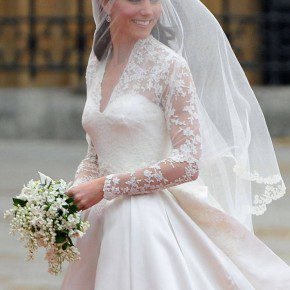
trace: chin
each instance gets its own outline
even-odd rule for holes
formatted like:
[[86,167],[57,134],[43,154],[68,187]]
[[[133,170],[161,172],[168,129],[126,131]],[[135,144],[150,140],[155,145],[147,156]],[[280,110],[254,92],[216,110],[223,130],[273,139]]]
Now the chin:
[[133,37],[133,38],[137,40],[141,39],[145,39],[146,38],[151,34],[152,30],[149,30],[151,31],[147,31],[142,33],[139,32],[134,34]]

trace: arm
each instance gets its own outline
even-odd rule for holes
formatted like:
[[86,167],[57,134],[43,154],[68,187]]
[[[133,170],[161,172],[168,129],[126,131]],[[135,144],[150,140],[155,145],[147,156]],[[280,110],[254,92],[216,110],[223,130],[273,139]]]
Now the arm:
[[170,156],[150,166],[138,169],[132,173],[128,172],[106,175],[103,189],[104,193],[104,198],[109,200],[121,195],[132,195],[150,193],[156,190],[170,187],[194,180],[198,177],[198,163],[201,152],[201,140],[199,132],[199,125],[195,102],[197,97],[195,87],[190,70],[185,60],[178,62],[172,74],[172,80],[168,86],[167,90],[162,98],[162,102],[167,128],[170,133],[173,148]]
[[96,154],[91,140],[88,134],[86,132],[86,138],[88,145],[87,152],[85,157],[80,163],[77,168],[75,175],[73,185],[71,186],[75,186],[99,177],[98,160],[97,154]]
[[[98,157],[94,149],[94,147],[89,135],[86,132],[86,140],[88,144],[87,151],[85,158],[81,161],[77,168],[75,175],[73,185],[71,186],[74,186],[90,181],[91,179],[98,178],[100,174],[99,175],[99,170]],[[96,64],[95,59],[93,56],[93,51],[91,51],[89,58],[88,64],[85,77],[86,81],[87,89],[89,89],[95,76],[95,68]]]

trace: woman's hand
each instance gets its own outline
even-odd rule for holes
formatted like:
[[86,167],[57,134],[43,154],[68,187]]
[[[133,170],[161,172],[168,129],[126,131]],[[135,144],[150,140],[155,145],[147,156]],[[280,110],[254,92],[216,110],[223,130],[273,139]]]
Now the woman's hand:
[[78,210],[85,210],[96,204],[102,200],[103,198],[103,188],[105,177],[101,177],[101,178],[94,179],[88,182],[75,186],[71,188],[65,192],[69,197],[73,197],[74,199],[74,204],[77,205]]

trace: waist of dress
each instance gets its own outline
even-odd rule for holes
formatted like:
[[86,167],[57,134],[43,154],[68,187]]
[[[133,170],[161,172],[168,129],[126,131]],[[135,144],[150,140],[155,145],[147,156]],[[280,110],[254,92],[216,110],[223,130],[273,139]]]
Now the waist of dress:
[[130,164],[116,165],[109,163],[103,162],[99,162],[98,169],[100,177],[101,176],[112,174],[120,173],[125,172],[123,173],[128,172],[132,173],[136,171],[137,169],[141,169],[154,164],[158,162],[160,160],[152,160],[148,161],[143,161],[137,162],[134,164]]

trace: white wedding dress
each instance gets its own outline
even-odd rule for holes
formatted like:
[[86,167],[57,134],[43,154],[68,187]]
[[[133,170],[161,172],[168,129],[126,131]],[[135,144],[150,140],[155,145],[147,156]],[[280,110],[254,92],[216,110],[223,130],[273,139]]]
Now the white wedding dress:
[[[101,85],[105,69],[106,59],[97,66],[95,61],[89,63],[86,77],[89,88],[82,121],[88,143],[88,153],[79,165],[74,184],[78,184],[100,176],[106,176],[104,200],[84,211],[83,218],[89,221],[91,225],[86,234],[76,241],[81,254],[81,260],[70,263],[64,277],[60,290],[138,290],[255,289],[263,290],[290,289],[290,267],[255,236],[251,226],[245,226],[237,220],[224,212],[217,202],[206,190],[206,186],[198,175],[198,160],[202,146],[198,128],[198,114],[194,111],[195,89],[190,77],[189,69],[184,59],[151,36],[135,43],[124,71],[110,98],[104,111],[100,111]],[[171,93],[164,94],[168,80],[174,70],[175,79]],[[183,205],[176,197],[183,193]]]

